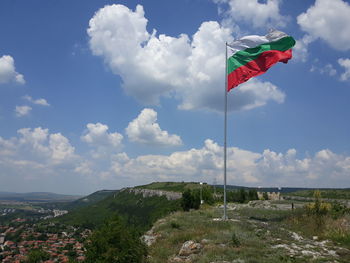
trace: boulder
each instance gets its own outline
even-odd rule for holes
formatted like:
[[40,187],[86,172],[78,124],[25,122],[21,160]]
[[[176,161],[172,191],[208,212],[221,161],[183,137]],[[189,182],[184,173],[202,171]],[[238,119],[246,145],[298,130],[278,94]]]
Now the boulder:
[[197,243],[191,240],[189,240],[184,243],[181,248],[178,255],[181,257],[186,257],[191,255],[192,254],[198,254],[201,250],[203,246],[199,243]]

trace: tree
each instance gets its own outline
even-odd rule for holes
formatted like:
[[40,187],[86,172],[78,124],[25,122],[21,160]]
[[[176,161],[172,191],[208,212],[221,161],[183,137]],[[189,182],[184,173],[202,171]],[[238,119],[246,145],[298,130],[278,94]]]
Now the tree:
[[248,199],[251,200],[259,200],[258,196],[257,191],[256,189],[249,189],[248,194]]
[[42,262],[46,260],[50,259],[50,255],[49,253],[44,251],[40,249],[33,249],[28,253],[26,262],[29,263],[37,263]]
[[106,222],[102,227],[94,232],[86,245],[87,250],[86,255],[86,262],[91,263],[139,263],[144,262],[147,255],[147,250],[145,245],[141,241],[136,233],[127,228],[122,222],[119,217],[115,217],[110,221]]
[[238,202],[240,203],[244,203],[246,201],[247,197],[245,189],[241,188],[239,189]]
[[184,211],[188,211],[191,209],[199,209],[200,205],[200,194],[198,190],[190,191],[192,190],[188,189],[183,192],[181,202],[181,207],[182,207]]
[[263,192],[263,199],[265,200],[269,200],[268,193],[267,192]]
[[204,202],[210,205],[214,204],[214,198],[210,187],[203,187],[202,191],[202,195]]

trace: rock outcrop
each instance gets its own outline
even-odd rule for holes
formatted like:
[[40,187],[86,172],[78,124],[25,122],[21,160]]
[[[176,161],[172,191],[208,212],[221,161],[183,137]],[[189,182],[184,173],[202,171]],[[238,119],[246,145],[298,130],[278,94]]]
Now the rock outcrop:
[[169,200],[176,200],[181,198],[182,197],[182,193],[176,192],[167,191],[159,190],[146,189],[138,188],[126,188],[122,190],[125,191],[127,191],[131,193],[138,194],[143,194],[141,195],[145,198],[146,197],[159,196],[164,196]]

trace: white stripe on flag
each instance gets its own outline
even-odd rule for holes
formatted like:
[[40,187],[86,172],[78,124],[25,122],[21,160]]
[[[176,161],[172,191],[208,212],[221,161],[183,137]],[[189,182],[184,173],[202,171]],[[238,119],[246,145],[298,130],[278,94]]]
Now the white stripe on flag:
[[243,37],[240,39],[236,40],[226,46],[228,46],[228,57],[230,57],[239,51],[249,48],[253,48],[262,44],[263,44],[276,41],[284,37],[289,36],[285,33],[280,31],[275,30],[271,30],[268,34],[264,36],[252,35]]

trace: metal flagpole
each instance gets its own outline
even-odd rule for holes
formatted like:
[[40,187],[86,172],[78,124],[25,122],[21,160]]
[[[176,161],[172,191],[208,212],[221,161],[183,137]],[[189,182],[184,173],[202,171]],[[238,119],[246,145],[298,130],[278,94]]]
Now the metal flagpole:
[[227,41],[225,44],[225,94],[224,113],[224,214],[223,219],[226,220],[227,218],[227,209],[226,190],[226,184],[227,164]]

